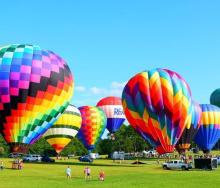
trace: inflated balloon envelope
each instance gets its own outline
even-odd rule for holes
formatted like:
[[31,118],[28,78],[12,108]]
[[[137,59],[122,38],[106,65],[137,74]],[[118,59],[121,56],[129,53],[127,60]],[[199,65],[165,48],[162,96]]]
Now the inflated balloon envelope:
[[201,125],[194,139],[195,143],[202,149],[204,153],[209,153],[212,148],[213,148],[220,138],[220,108],[219,108],[216,106],[209,104],[201,104],[202,114],[201,121]]
[[121,99],[121,98],[113,96],[109,96],[111,97],[106,97],[102,99],[98,102],[96,106],[100,107],[105,113],[107,118],[107,128],[108,130],[111,134],[112,138],[114,138],[114,133],[118,131],[125,120],[125,116],[123,110]]
[[92,106],[83,106],[79,108],[82,118],[82,124],[77,135],[77,136],[83,144],[88,151],[90,152],[93,150],[103,134],[106,127],[107,120],[104,112],[101,108]]
[[189,120],[191,101],[191,93],[190,89],[188,85],[182,77],[178,74],[172,71],[165,69],[153,69],[151,70],[142,72],[136,75],[128,81],[123,91],[122,98],[122,102],[124,110],[126,117],[130,123],[140,134],[141,131],[141,136],[146,138],[144,140],[149,140],[151,144],[155,147],[160,154],[173,152],[176,144],[183,132]]
[[0,130],[7,143],[10,144],[12,152],[27,152],[29,145],[32,144],[42,136],[52,125],[57,119],[60,114],[62,114],[68,105],[73,93],[73,78],[69,68],[63,59],[53,52],[48,50],[42,50],[38,45],[27,45],[23,44],[19,45],[15,44],[16,45],[11,45],[0,47]]
[[202,110],[199,104],[194,101],[192,101],[192,103],[190,111],[189,122],[186,126],[186,127],[177,144],[176,143],[176,148],[178,152],[184,154],[190,147],[192,141],[199,129],[201,125],[201,120]]
[[64,112],[53,125],[52,127],[47,130],[47,131],[43,136],[46,140],[55,150],[58,154],[67,146],[76,135],[77,134],[79,129],[81,126],[82,120],[80,112],[75,106],[70,104]]

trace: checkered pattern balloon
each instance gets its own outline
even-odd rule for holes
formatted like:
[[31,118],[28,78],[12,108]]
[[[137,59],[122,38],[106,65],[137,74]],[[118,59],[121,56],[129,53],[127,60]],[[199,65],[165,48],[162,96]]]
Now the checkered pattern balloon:
[[130,123],[134,128],[138,132],[155,147],[159,153],[168,153],[173,152],[175,145],[179,139],[183,132],[189,119],[190,110],[191,102],[191,93],[189,87],[185,81],[181,76],[174,72],[169,70],[163,69],[153,69],[153,70],[141,72],[129,80],[125,87],[123,91],[122,98],[122,102],[124,110],[126,117]]
[[63,59],[51,51],[43,50],[38,46],[34,45],[8,45],[0,48],[0,130],[6,142],[10,144],[12,148],[12,151],[26,150],[28,145],[34,143],[49,128],[50,128],[60,114],[65,110],[68,105],[73,93],[73,78],[69,68]]
[[59,118],[54,124],[51,128],[49,128],[47,132],[43,135],[47,142],[55,149],[57,153],[60,153],[71,141],[76,135],[77,134],[82,122],[82,120],[80,112],[75,106],[71,105],[69,105],[62,115]]
[[103,134],[106,127],[106,124],[107,122],[105,113],[100,108],[91,106],[83,106],[79,108],[82,118],[82,124],[77,136],[82,142],[85,147],[90,151],[94,149],[95,147],[95,146]]

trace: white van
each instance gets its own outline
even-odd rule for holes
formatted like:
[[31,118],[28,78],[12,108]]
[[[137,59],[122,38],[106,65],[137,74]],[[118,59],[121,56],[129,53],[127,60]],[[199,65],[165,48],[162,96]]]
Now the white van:
[[26,155],[24,158],[23,156],[23,161],[26,162],[40,162],[42,158],[40,155],[33,154],[30,154]]
[[89,156],[91,159],[98,159],[100,157],[98,153],[90,153]]

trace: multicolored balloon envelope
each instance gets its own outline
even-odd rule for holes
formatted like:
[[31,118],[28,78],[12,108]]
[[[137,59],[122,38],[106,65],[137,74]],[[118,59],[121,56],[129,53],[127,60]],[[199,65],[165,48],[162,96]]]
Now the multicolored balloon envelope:
[[204,153],[207,153],[208,152],[213,148],[220,138],[220,108],[217,107],[213,105],[207,104],[201,104],[202,114],[201,121],[201,125],[194,139],[195,143],[202,149]]
[[107,118],[107,128],[110,133],[115,133],[121,126],[125,120],[125,118],[122,105],[121,98],[112,96],[111,97],[107,97],[102,99],[98,102],[96,106],[100,107],[105,113]]
[[10,144],[12,152],[26,152],[29,144],[33,144],[38,139],[50,128],[60,114],[62,114],[68,105],[73,93],[73,78],[69,68],[63,59],[53,52],[46,50],[42,50],[39,46],[33,45],[8,45],[0,48],[0,130],[6,142]]
[[79,110],[74,106],[70,104],[64,112],[54,124],[47,132],[43,135],[47,142],[54,148],[57,153],[59,153],[71,142],[72,138],[76,136],[81,125],[82,121],[81,115]]
[[193,101],[192,100],[191,112],[190,116],[190,120],[188,124],[187,124],[185,129],[176,146],[176,148],[179,152],[180,153],[185,153],[185,151],[189,149],[192,141],[194,137],[199,129],[201,124],[200,123],[202,111],[200,105],[197,103]]
[[146,71],[142,72],[136,75],[128,81],[123,91],[122,98],[122,102],[124,110],[126,117],[130,123],[146,140],[150,141],[160,154],[173,152],[176,144],[183,132],[189,120],[191,101],[191,93],[189,87],[183,78],[178,74],[172,71],[164,69],[152,69],[154,70]]
[[82,124],[77,136],[82,142],[85,147],[86,148],[90,151],[89,152],[95,148],[95,146],[103,134],[106,127],[106,125],[107,121],[106,116],[103,110],[97,107],[89,106],[83,106],[79,108],[82,118]]

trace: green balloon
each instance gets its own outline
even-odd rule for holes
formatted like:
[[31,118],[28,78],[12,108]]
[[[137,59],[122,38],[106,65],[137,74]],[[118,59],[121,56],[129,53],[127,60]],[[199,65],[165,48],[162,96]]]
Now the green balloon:
[[220,88],[218,89],[217,89],[211,94],[210,99],[210,103],[216,106],[220,107]]

